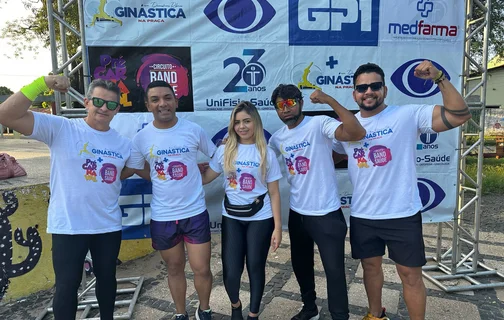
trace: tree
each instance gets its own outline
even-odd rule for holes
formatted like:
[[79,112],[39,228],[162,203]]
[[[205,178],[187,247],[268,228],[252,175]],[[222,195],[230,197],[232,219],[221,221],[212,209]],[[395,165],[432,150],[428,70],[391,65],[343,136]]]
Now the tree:
[[0,86],[0,95],[12,95],[14,92],[10,89],[9,88],[4,86]]
[[[489,42],[489,55],[488,60],[497,55],[504,57],[504,0],[492,0],[491,3]],[[480,32],[476,34],[476,41],[471,42],[471,50],[474,57],[480,62],[482,57],[483,38],[483,34]],[[474,6],[473,19],[484,18],[484,11],[478,6]],[[480,25],[477,23],[470,26],[471,31],[475,30]]]

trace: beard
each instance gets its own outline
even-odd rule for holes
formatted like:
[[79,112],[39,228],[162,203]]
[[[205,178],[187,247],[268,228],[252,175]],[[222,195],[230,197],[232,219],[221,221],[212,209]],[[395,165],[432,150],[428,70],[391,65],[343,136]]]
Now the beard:
[[[363,101],[359,104],[359,108],[368,112],[372,111],[376,109],[382,105],[384,101],[383,99],[376,98],[376,103],[370,106],[366,106]],[[373,98],[375,98],[374,96]]]
[[281,118],[282,121],[288,126],[290,126],[294,125],[298,121],[302,114],[302,112],[303,111],[299,110],[298,114],[293,116],[290,118],[285,120]]

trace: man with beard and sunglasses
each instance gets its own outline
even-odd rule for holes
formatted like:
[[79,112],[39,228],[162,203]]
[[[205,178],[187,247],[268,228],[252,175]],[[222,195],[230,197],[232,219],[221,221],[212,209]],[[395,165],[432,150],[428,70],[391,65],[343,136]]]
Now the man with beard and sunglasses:
[[287,177],[290,184],[290,207],[288,224],[291,247],[291,257],[293,269],[300,288],[303,304],[302,310],[291,320],[315,320],[319,318],[319,312],[315,302],[316,298],[314,274],[314,242],[318,246],[327,281],[329,311],[333,319],[349,319],[349,314],[344,262],[344,244],[347,231],[347,226],[341,210],[336,178],[332,157],[332,142],[334,138],[340,141],[357,141],[363,138],[366,132],[352,113],[344,108],[335,100],[319,90],[314,91],[310,97],[312,103],[329,104],[337,114],[341,122],[327,116],[306,116],[301,113],[304,101],[300,90],[294,84],[285,85],[281,84],[273,92],[271,98],[275,105],[278,116],[286,125],[273,134],[268,144],[278,153],[282,155],[282,162],[286,165]]
[[444,105],[387,105],[384,101],[387,95],[384,72],[377,64],[368,63],[360,66],[354,74],[354,85],[353,98],[359,106],[360,112],[356,114],[357,118],[367,131],[366,137],[357,143],[350,143],[335,141],[333,147],[336,152],[348,155],[348,169],[353,188],[350,223],[350,239],[353,258],[361,260],[365,288],[367,293],[369,308],[368,313],[362,320],[388,319],[382,306],[382,290],[384,279],[382,268],[382,257],[387,246],[390,259],[394,261],[403,285],[404,297],[411,320],[425,319],[426,293],[422,277],[422,267],[426,262],[422,230],[421,201],[417,184],[415,154],[417,137],[421,133],[438,133],[460,126],[472,117],[463,98],[442,72],[429,61],[423,61],[414,69],[414,76],[432,82],[440,89]]
[[50,181],[51,196],[48,211],[47,233],[52,234],[52,259],[55,276],[55,290],[53,302],[54,318],[64,320],[75,319],[77,307],[77,293],[81,281],[84,261],[89,249],[93,260],[93,271],[96,277],[96,296],[98,301],[101,319],[113,319],[114,307],[117,287],[116,276],[116,263],[121,244],[122,214],[118,202],[121,187],[120,174],[130,158],[132,142],[110,127],[110,123],[119,110],[120,89],[115,83],[104,80],[94,80],[91,84],[84,100],[87,116],[83,119],[69,119],[62,117],[32,112],[28,110],[36,96],[49,89],[66,93],[71,86],[67,77],[51,75],[39,78],[10,97],[0,105],[0,123],[29,137],[46,143],[51,150]]

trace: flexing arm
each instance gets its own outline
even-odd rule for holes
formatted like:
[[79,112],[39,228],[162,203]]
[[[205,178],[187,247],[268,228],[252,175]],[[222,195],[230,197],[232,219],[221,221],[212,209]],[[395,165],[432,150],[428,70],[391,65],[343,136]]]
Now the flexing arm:
[[282,239],[282,234],[281,211],[281,207],[279,187],[279,180],[268,183],[267,184],[268,191],[270,198],[273,215],[275,227],[271,239],[271,247],[273,252],[276,251],[280,244]]
[[366,132],[357,119],[353,113],[349,111],[340,104],[333,98],[320,90],[315,90],[310,97],[312,103],[328,104],[335,111],[339,117],[342,123],[335,131],[335,138],[340,141],[358,141],[365,137]]
[[4,102],[0,106],[0,123],[5,126],[10,128],[25,135],[29,135],[33,134],[34,120],[33,114],[28,110],[32,104],[32,101],[41,93],[49,89],[53,89],[62,92],[66,92],[70,86],[68,78],[61,76],[52,76],[52,75],[39,78],[30,84],[24,87],[18,92],[12,95]]
[[431,80],[438,85],[442,95],[443,101],[443,106],[436,105],[433,111],[432,125],[432,129],[437,132],[440,132],[455,128],[463,124],[471,118],[471,115],[469,109],[461,95],[440,70],[438,70],[430,61],[426,60],[416,66],[414,74],[419,78],[427,80]]

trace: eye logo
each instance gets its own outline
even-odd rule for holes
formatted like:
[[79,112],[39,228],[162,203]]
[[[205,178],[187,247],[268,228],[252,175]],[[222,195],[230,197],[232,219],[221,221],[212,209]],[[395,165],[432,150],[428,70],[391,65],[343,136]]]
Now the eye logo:
[[228,32],[242,34],[254,32],[260,29],[270,22],[276,13],[275,9],[265,0],[234,1],[232,0],[213,0],[204,8],[204,13],[212,23],[221,29]]
[[[437,85],[434,84],[433,81],[420,79],[414,76],[414,70],[424,59],[415,59],[407,62],[402,65],[392,74],[391,79],[392,82],[400,91],[408,96],[416,98],[424,98],[432,96],[436,94],[440,91]],[[445,74],[446,78],[450,80],[450,76],[442,66],[431,60],[434,65]]]
[[438,136],[438,134],[436,133],[423,133],[420,135],[420,139],[422,143],[427,144],[431,144],[435,142]]
[[425,212],[435,208],[443,201],[446,196],[446,194],[440,186],[433,181],[428,179],[422,178],[418,178],[418,187],[421,200],[423,207],[421,212]]

